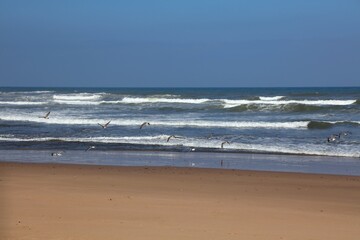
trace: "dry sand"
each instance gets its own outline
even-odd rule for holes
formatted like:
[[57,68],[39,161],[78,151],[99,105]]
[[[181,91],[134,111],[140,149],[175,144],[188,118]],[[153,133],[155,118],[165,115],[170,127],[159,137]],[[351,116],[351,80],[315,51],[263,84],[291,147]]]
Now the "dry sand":
[[296,239],[303,240],[360,239],[360,177],[285,173],[202,169],[154,167],[111,167],[68,165],[34,164],[0,163],[0,239],[172,239],[248,239]]

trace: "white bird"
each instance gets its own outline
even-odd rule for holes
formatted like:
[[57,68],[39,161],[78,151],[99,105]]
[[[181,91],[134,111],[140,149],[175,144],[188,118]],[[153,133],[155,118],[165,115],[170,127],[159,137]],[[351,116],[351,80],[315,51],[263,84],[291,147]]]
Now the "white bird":
[[55,157],[59,156],[63,156],[62,155],[63,152],[61,151],[59,152],[55,152],[51,153],[51,156]]
[[140,125],[140,129],[141,129],[146,125],[150,125],[150,123],[149,122],[145,122]]
[[89,147],[84,151],[89,151],[89,150],[97,148],[95,146],[91,146]]
[[222,149],[225,143],[230,144],[230,142],[229,141],[225,141],[221,143],[221,147]]
[[329,142],[334,142],[338,139],[336,138],[340,138],[340,135],[334,134],[330,136],[327,138],[328,143]]
[[49,119],[49,116],[51,112],[50,111],[44,116],[38,117],[40,118]]
[[343,134],[343,136],[347,136],[352,133],[347,131],[345,132],[340,132],[338,135],[339,139]]
[[103,125],[99,123],[97,124],[100,126],[104,129],[107,128],[111,121],[112,120],[109,121],[105,124]]

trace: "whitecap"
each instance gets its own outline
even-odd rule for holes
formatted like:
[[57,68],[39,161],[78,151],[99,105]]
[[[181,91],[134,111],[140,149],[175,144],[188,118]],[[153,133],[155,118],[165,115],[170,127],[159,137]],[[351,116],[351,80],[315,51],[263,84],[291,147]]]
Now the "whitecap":
[[223,99],[224,104],[224,108],[229,108],[250,104],[254,104],[275,105],[281,105],[294,104],[315,105],[321,106],[322,105],[349,105],[353,104],[357,101],[355,100],[279,100],[275,101],[267,100],[233,100]]
[[0,105],[20,105],[18,106],[23,105],[44,105],[49,103],[47,102],[39,102],[23,101],[11,101],[13,102],[5,101],[0,101]]
[[124,97],[121,102],[124,103],[132,104],[151,103],[180,103],[199,104],[204,103],[210,100],[211,99],[192,99],[172,98],[158,98],[154,97],[142,98],[128,97]]
[[53,99],[55,100],[59,100],[66,101],[66,100],[71,101],[82,101],[93,100],[97,100],[101,98],[102,96],[102,94],[98,94],[82,93],[78,93],[76,94],[65,94],[53,95]]
[[259,99],[265,101],[271,101],[283,99],[285,96],[276,96],[272,97],[260,96]]

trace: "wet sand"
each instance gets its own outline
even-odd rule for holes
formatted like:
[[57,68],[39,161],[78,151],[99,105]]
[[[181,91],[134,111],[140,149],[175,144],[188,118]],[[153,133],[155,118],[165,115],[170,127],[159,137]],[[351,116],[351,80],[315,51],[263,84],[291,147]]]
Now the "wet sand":
[[228,239],[327,239],[358,239],[360,235],[360,177],[327,175],[207,169],[158,167],[112,167],[77,165],[43,164],[0,163],[0,239]]

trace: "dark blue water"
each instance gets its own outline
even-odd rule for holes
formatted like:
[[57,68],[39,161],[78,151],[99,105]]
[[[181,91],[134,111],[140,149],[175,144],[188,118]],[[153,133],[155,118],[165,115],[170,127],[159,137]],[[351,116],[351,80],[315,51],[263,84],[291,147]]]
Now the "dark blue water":
[[[67,88],[46,89],[42,88],[0,88],[0,150],[84,150],[90,146],[95,146],[95,151],[126,150],[146,150],[188,152],[194,151],[209,152],[231,152],[264,153],[348,157],[360,158],[360,88],[272,88],[166,89],[137,89]],[[333,141],[328,143],[327,138],[334,134],[341,134]],[[105,130],[99,124],[104,124],[111,121]],[[140,130],[142,122],[150,122]],[[50,111],[49,119],[42,118]],[[170,135],[176,136],[166,141]]]

